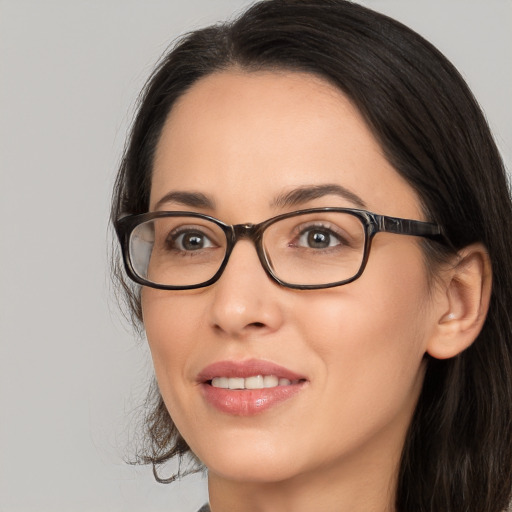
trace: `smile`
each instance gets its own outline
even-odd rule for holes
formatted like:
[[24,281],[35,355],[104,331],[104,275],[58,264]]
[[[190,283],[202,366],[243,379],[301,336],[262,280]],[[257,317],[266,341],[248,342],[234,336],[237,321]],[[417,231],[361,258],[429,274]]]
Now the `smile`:
[[204,399],[207,405],[224,414],[239,416],[250,416],[260,414],[291,399],[305,389],[309,380],[303,375],[298,374],[282,366],[266,361],[253,359],[242,361],[222,361],[211,364],[202,370],[197,378]]

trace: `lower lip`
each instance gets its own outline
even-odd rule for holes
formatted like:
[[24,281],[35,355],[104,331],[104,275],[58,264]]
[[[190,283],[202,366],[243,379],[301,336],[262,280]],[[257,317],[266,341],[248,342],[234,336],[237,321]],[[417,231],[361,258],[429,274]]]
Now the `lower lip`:
[[262,413],[277,405],[286,401],[293,397],[303,389],[305,383],[299,383],[290,385],[259,389],[245,390],[232,390],[214,387],[210,384],[204,383],[202,386],[203,395],[208,403],[217,409],[224,413],[240,416],[250,416]]

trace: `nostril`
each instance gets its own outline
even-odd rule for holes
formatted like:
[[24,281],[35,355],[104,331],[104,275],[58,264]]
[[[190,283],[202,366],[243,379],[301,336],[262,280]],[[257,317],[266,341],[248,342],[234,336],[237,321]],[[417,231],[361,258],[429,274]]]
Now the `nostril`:
[[253,322],[248,325],[248,327],[262,328],[265,327],[265,324],[260,322]]

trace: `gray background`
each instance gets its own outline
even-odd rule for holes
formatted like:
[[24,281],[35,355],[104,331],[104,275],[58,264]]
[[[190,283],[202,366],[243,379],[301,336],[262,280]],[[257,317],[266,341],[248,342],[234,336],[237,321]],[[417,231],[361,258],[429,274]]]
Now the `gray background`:
[[[132,422],[152,372],[144,342],[137,342],[117,310],[109,287],[107,250],[111,237],[107,225],[110,192],[136,96],[153,65],[172,39],[183,32],[224,18],[251,2],[240,0],[96,0],[0,0],[0,404],[0,512],[21,511],[195,511],[206,499],[205,479],[192,477],[170,487],[154,483],[149,467],[135,468],[122,462],[130,454],[126,443],[136,428]],[[461,70],[484,108],[508,166],[512,158],[512,70],[512,0],[368,0],[363,3],[405,22],[436,44]]]

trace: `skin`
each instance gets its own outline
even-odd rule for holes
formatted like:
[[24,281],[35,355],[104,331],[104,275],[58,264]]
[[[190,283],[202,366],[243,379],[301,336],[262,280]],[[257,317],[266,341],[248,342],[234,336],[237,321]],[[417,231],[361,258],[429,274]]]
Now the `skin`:
[[[439,332],[439,320],[450,313],[450,299],[445,288],[429,285],[425,260],[416,237],[379,233],[374,240],[367,266],[361,278],[346,286],[323,290],[301,291],[282,288],[264,273],[252,244],[245,239],[238,243],[220,280],[208,288],[176,292],[142,288],[143,318],[160,389],[173,420],[190,447],[209,469],[210,502],[213,511],[380,512],[393,510],[394,490],[400,453],[424,377],[424,355]],[[304,73],[249,72],[233,70],[209,76],[196,83],[175,105],[166,123],[157,148],[152,185],[150,211],[170,191],[192,191],[208,195],[214,208],[196,208],[173,201],[158,205],[161,210],[189,210],[203,212],[231,224],[262,221],[277,214],[302,208],[332,206],[359,207],[348,199],[331,194],[287,208],[273,206],[272,199],[297,187],[337,183],[360,197],[371,212],[424,221],[417,194],[391,166],[358,111],[341,92],[321,79]],[[219,412],[204,401],[196,375],[214,361],[251,359],[269,360],[307,377],[307,382],[296,396],[256,416],[242,417]]]

